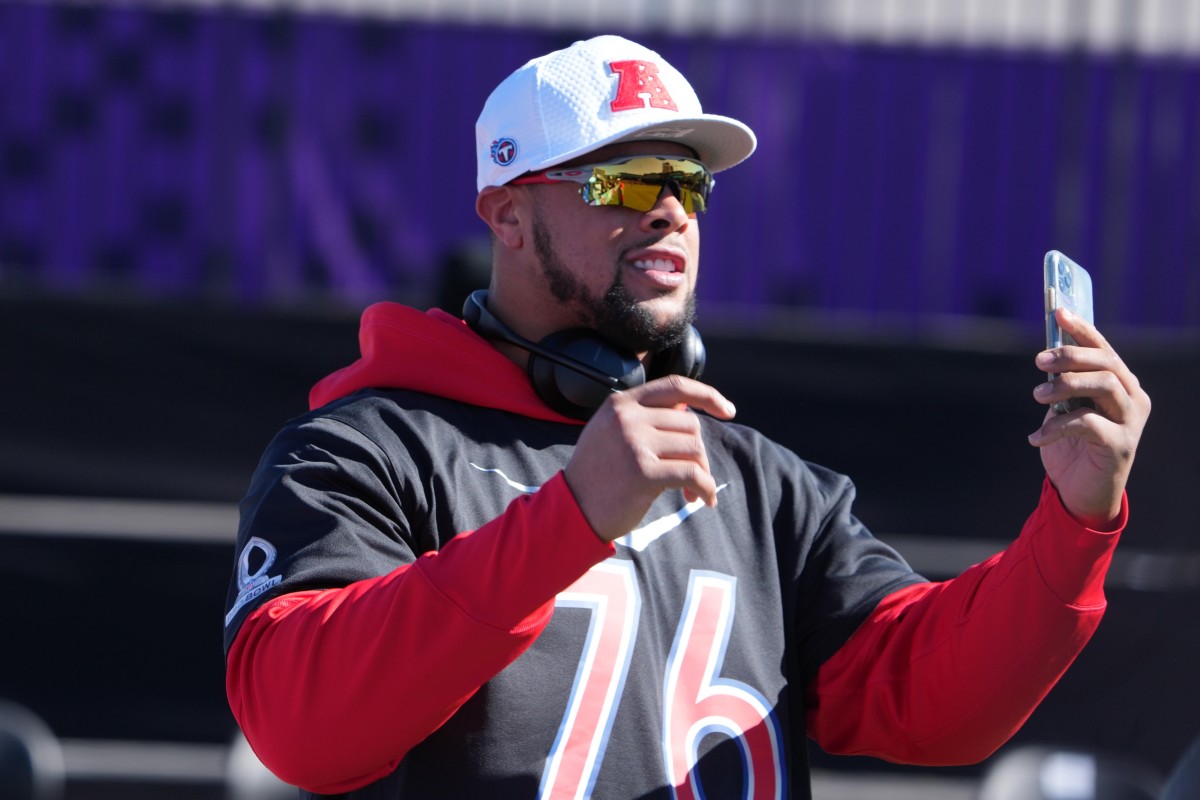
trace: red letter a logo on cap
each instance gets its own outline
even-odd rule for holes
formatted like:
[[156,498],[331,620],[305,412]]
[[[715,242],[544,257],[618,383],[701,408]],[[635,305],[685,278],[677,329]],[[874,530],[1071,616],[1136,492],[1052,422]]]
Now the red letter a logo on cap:
[[636,60],[610,62],[612,72],[619,75],[619,83],[615,99],[611,103],[611,110],[615,112],[639,109],[649,106],[677,111],[678,109],[659,77],[657,65],[652,62]]

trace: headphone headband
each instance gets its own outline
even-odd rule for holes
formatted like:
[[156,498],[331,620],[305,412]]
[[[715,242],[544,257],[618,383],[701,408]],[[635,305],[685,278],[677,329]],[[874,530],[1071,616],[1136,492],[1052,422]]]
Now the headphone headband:
[[[486,338],[508,342],[530,353],[527,373],[536,392],[547,405],[566,416],[587,420],[611,393],[633,388],[646,382],[646,371],[637,355],[618,347],[591,330],[579,328],[556,332],[535,343],[517,334],[487,310],[487,290],[476,290],[469,295],[464,303],[463,316],[469,326]],[[697,331],[690,326],[681,345],[654,356],[654,363],[665,365],[653,375],[675,373],[697,378],[704,367],[705,351]]]
[[487,290],[476,290],[469,295],[464,305],[463,314],[465,320],[471,328],[488,338],[506,341],[537,356],[551,361],[560,366],[574,370],[614,392],[633,387],[621,384],[619,379],[588,364],[540,345],[522,337],[495,317],[486,306]]

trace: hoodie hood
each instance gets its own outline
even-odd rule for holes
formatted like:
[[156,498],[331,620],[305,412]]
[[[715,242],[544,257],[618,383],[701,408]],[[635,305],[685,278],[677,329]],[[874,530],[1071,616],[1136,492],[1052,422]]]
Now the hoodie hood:
[[471,329],[463,320],[439,309],[423,312],[394,302],[381,302],[369,306],[362,314],[359,333],[361,358],[321,379],[310,391],[309,404],[314,409],[365,388],[410,390],[474,405],[506,411],[532,418],[581,425],[581,421],[561,415],[549,408],[537,395],[524,371]]

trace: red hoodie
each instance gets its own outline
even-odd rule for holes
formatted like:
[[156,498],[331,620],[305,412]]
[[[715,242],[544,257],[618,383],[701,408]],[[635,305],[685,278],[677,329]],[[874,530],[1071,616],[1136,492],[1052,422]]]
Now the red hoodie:
[[[408,750],[445,723],[479,688],[533,643],[552,616],[553,595],[614,551],[592,534],[560,474],[478,531],[459,534],[445,546],[387,574],[335,588],[287,593],[252,610],[228,647],[227,693],[235,716],[263,761],[285,780],[326,794],[360,788],[392,772]],[[910,585],[885,597],[853,635],[823,664],[805,692],[808,733],[827,751],[918,764],[962,764],[985,759],[1018,729],[1091,637],[1104,611],[1103,578],[1127,514],[1124,502],[1116,533],[1086,530],[1067,513],[1047,479],[1038,505],[1011,547],[951,581]],[[543,406],[520,369],[454,317],[439,311],[425,313],[383,302],[366,310],[359,335],[363,358],[317,383],[309,399],[314,410],[363,388],[401,388],[553,422],[574,423]],[[398,618],[392,609],[424,604],[468,617],[474,653],[440,674],[436,682],[418,679],[410,653],[427,651],[440,632],[429,628],[437,613]],[[527,520],[546,514],[566,522],[555,548],[531,539]],[[503,545],[505,563],[533,561],[518,585],[490,565]],[[337,735],[309,748],[301,732],[315,726],[336,727]]]

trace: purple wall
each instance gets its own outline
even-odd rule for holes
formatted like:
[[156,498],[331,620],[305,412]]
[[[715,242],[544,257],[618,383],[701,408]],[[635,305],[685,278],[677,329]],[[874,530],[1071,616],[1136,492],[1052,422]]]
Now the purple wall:
[[[115,293],[260,306],[334,300],[357,305],[384,297],[433,302],[440,264],[450,250],[484,233],[474,214],[473,122],[490,87],[527,59],[586,34],[256,14],[227,9],[152,11],[129,7],[7,2],[0,13],[0,291],[46,290],[76,294]],[[1200,60],[1127,56],[873,47],[833,43],[645,36],[640,38],[689,75],[708,110],[742,118],[759,133],[760,150],[748,163],[720,176],[712,213],[704,218],[703,298],[758,307],[764,304],[852,312],[914,328],[938,314],[978,314],[1034,322],[1040,319],[1039,275],[1042,253],[1058,247],[1091,269],[1097,281],[1098,322],[1200,331]]]

